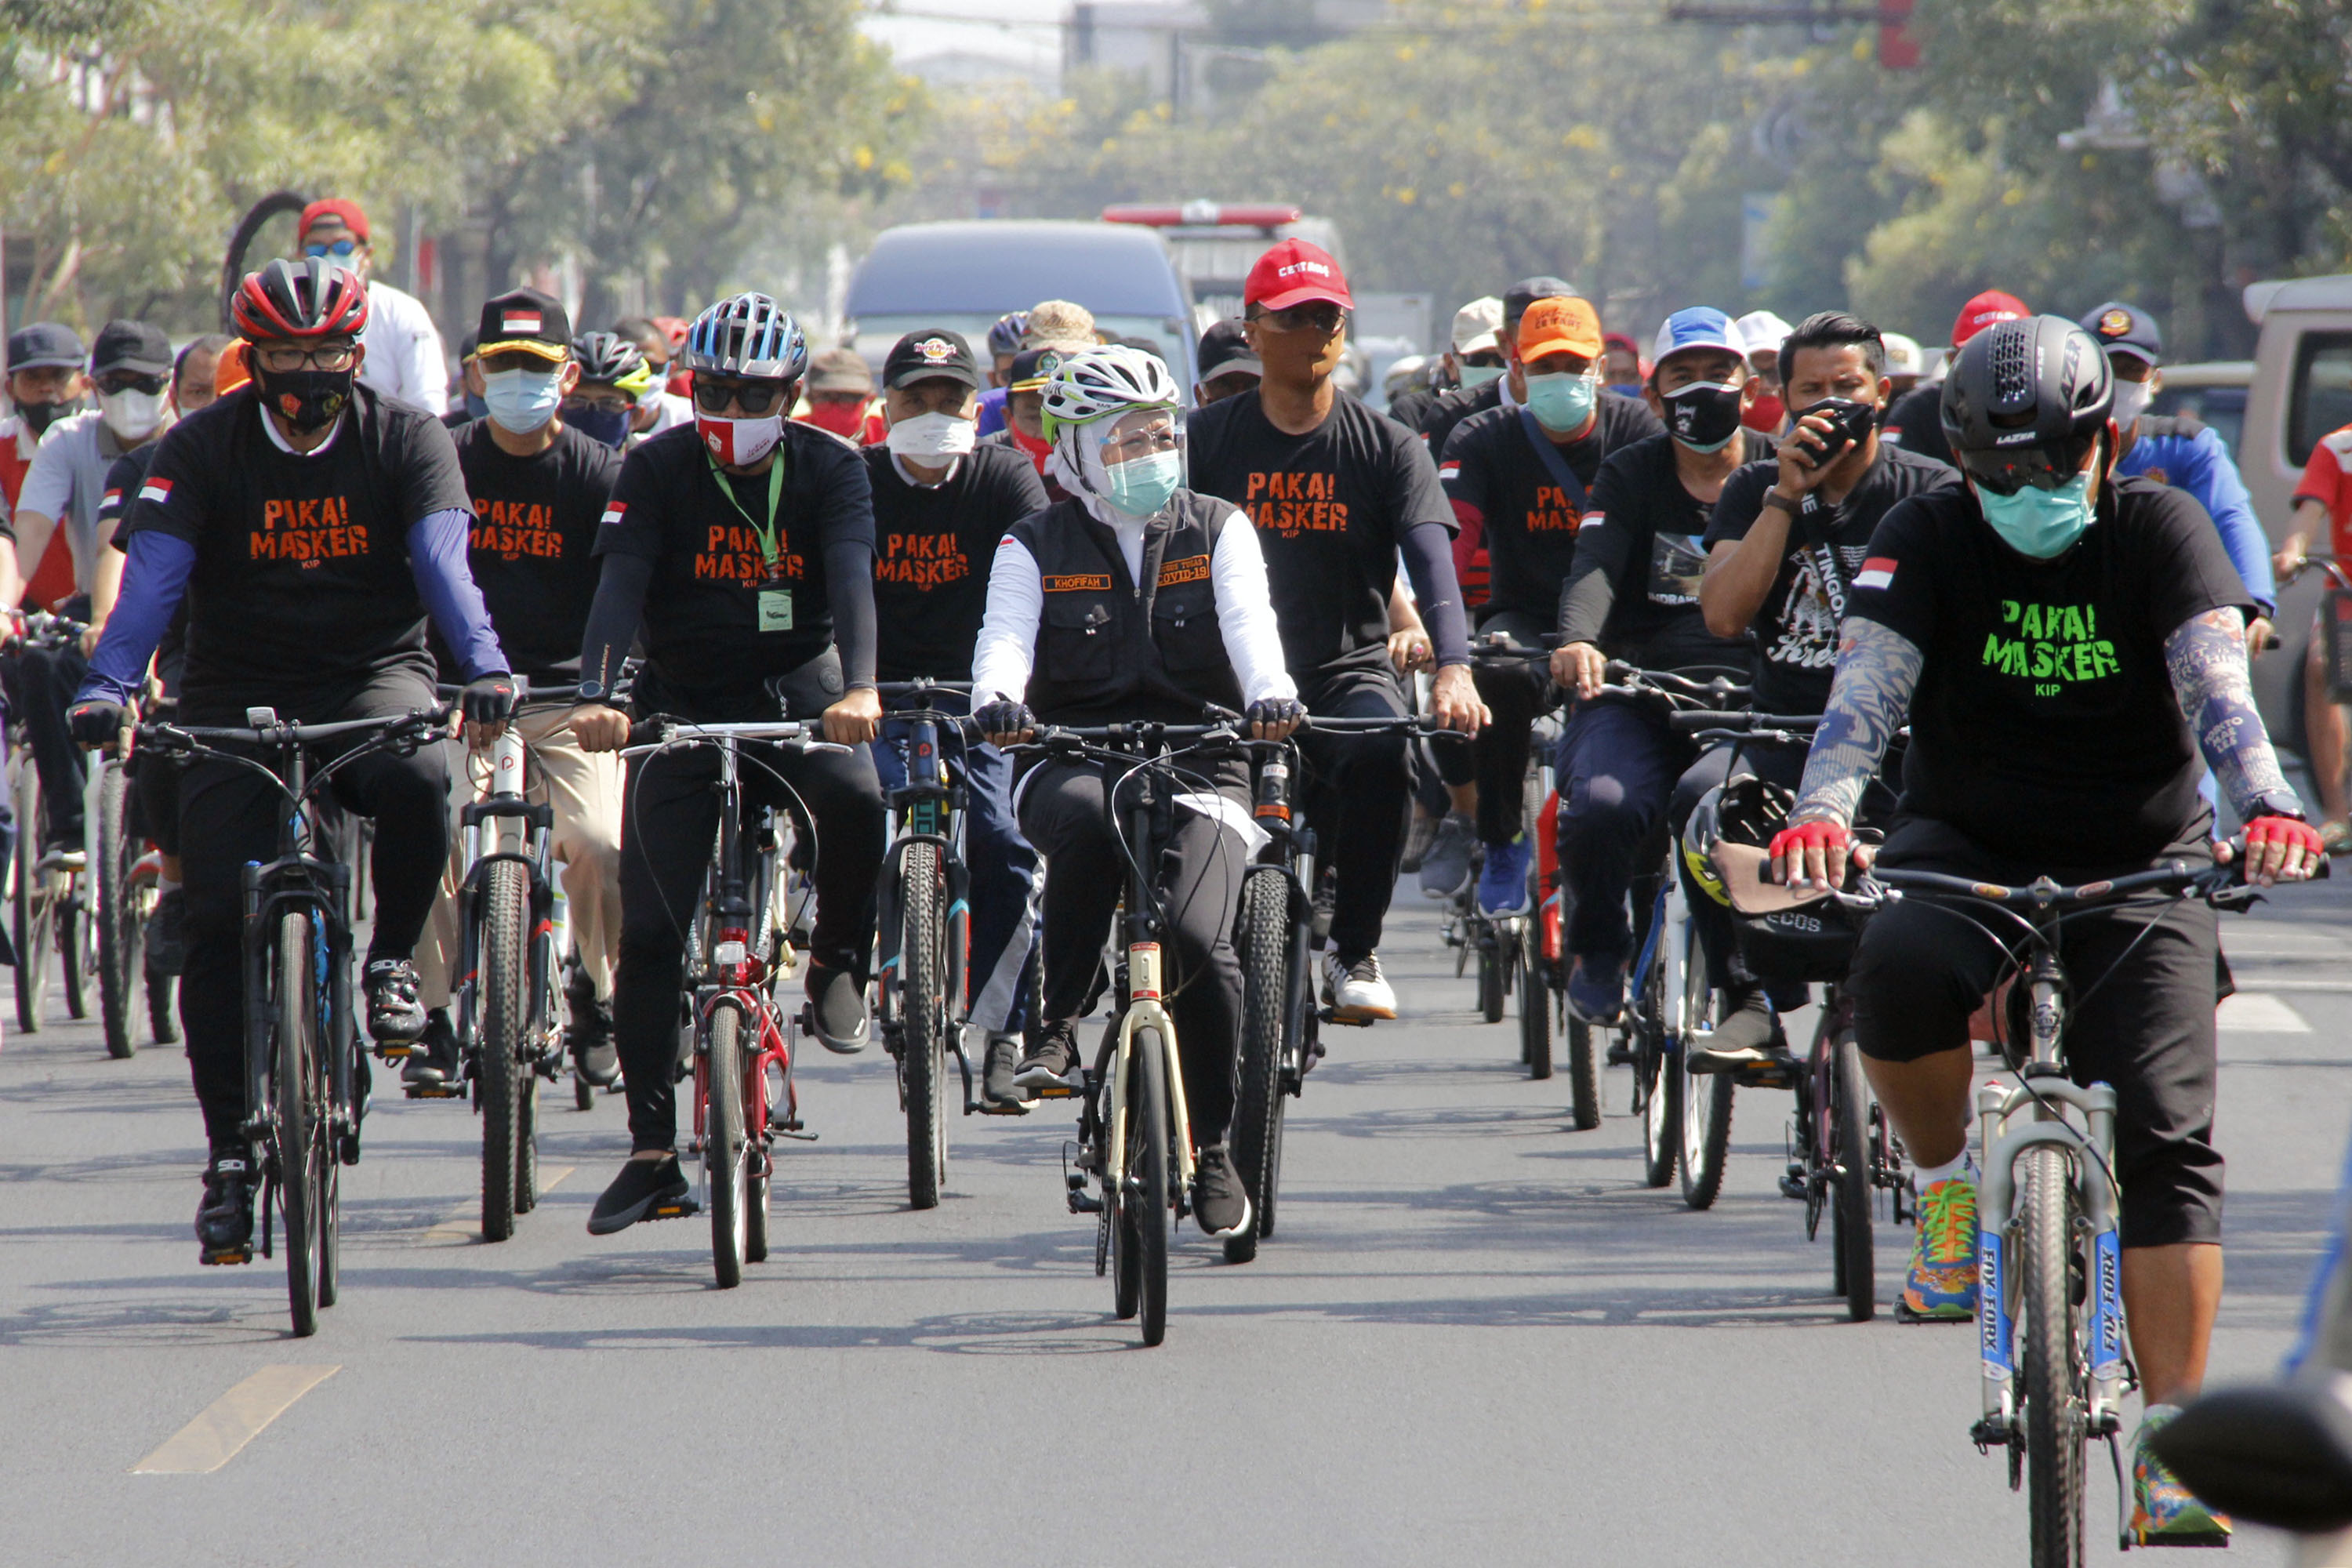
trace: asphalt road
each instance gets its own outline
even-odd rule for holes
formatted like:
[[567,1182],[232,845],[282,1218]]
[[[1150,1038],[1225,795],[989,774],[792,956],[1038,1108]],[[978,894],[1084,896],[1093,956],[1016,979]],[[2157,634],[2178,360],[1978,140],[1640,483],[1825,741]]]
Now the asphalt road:
[[[2024,1561],[2024,1504],[1965,1436],[1978,1401],[1968,1329],[1848,1323],[1829,1295],[1830,1258],[1776,1189],[1789,1098],[1743,1093],[1726,1194],[1708,1214],[1642,1185],[1627,1072],[1610,1073],[1601,1129],[1569,1131],[1565,1080],[1527,1081],[1511,1026],[1478,1026],[1425,910],[1402,900],[1386,953],[1408,1016],[1337,1037],[1291,1120],[1284,1234],[1242,1268],[1182,1232],[1166,1345],[1143,1351],[1091,1269],[1092,1225],[1065,1213],[1058,1177],[1066,1112],[958,1121],[950,1198],[928,1214],[906,1208],[903,1142],[887,1058],[813,1057],[802,1069],[805,1114],[823,1140],[782,1156],[773,1259],[718,1291],[700,1219],[589,1238],[584,1215],[627,1145],[616,1099],[583,1115],[551,1100],[543,1163],[569,1172],[509,1244],[477,1239],[477,1124],[460,1104],[404,1101],[383,1072],[365,1159],[345,1177],[344,1298],[310,1341],[289,1339],[281,1268],[199,1268],[190,1229],[202,1142],[178,1050],[106,1060],[92,1026],[53,1026],[0,1048],[0,1563],[594,1564],[727,1556],[824,1563],[1987,1564]],[[2352,885],[2297,891],[2229,932],[2243,993],[2224,1013],[2221,1136],[2230,1164],[2230,1282],[2214,1356],[2217,1377],[2266,1376],[2289,1342],[2346,1139],[2352,1063]],[[2233,1561],[2284,1563],[2286,1542],[2246,1531]],[[1880,1226],[1882,1300],[1909,1235]],[[2092,1519],[2112,1518],[2113,1481],[2094,1471]]]

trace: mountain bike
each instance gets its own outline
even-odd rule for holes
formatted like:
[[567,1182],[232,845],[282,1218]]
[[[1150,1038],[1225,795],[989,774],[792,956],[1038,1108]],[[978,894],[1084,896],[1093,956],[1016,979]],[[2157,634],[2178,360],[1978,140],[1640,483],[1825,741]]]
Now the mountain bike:
[[[204,727],[149,722],[138,727],[137,744],[157,754],[225,762],[267,778],[286,802],[274,859],[245,866],[243,877],[243,972],[248,1116],[242,1131],[260,1150],[263,1181],[258,1227],[264,1257],[270,1256],[270,1214],[274,1207],[282,1220],[293,1331],[298,1338],[316,1332],[318,1310],[334,1304],[339,1295],[339,1168],[358,1162],[366,1073],[352,988],[351,870],[325,841],[315,811],[323,786],[356,759],[380,752],[408,755],[446,732],[446,709],[310,725],[283,722],[270,708],[248,708],[244,727]],[[208,1264],[250,1262],[251,1244],[236,1252],[208,1257]],[[312,750],[339,741],[347,748],[313,765]]]
[[[52,947],[58,952],[68,1015],[77,1021],[89,1016],[90,984],[98,971],[98,938],[91,905],[87,848],[78,857],[43,847],[47,836],[43,791],[30,737],[20,715],[9,729],[10,795],[17,832],[9,874],[11,939],[17,960],[15,991],[18,1027],[26,1034],[40,1031],[51,982],[46,957]],[[19,658],[26,649],[58,649],[79,645],[85,625],[41,611],[24,617],[20,635],[6,647],[5,658]]]
[[138,766],[170,766],[160,758],[142,761],[119,747],[90,758],[90,785],[86,811],[89,842],[86,859],[95,896],[96,969],[104,1037],[110,1057],[126,1059],[136,1053],[143,993],[146,1023],[158,1043],[173,1043],[178,1036],[172,1007],[175,989],[173,977],[154,973],[145,963],[145,929],[159,897],[163,858],[141,824],[134,778]]
[[2129,1497],[2118,1446],[2124,1394],[2137,1383],[2129,1354],[2120,1279],[2119,1191],[2114,1171],[2116,1091],[2103,1081],[2079,1087],[2068,1077],[2063,1030],[2073,990],[2057,946],[2061,925],[2072,915],[2143,895],[2200,899],[2218,910],[2245,910],[2262,894],[2238,882],[2236,867],[2175,861],[2144,871],[2067,888],[2045,877],[2016,888],[1932,872],[1874,868],[1854,879],[1854,891],[1832,894],[1841,905],[1867,911],[1907,897],[1924,896],[2009,952],[2008,973],[2026,990],[2026,1051],[2004,1050],[2015,1083],[1988,1082],[1978,1089],[1979,1346],[1984,1413],[1969,1433],[1980,1450],[2006,1449],[2011,1489],[2028,1491],[2031,1552],[2035,1568],[2073,1568],[2084,1560],[2086,1445],[2105,1438],[2119,1490],[2119,1516]]
[[933,706],[935,695],[970,693],[970,682],[881,682],[877,695],[916,704],[886,711],[886,721],[907,725],[905,784],[888,795],[895,826],[883,870],[879,904],[877,1016],[880,1036],[896,1066],[901,1107],[907,1121],[909,1205],[918,1210],[936,1207],[946,1181],[949,1137],[947,1065],[951,1054],[959,1063],[967,1114],[973,1109],[971,1064],[961,1038],[968,1010],[969,875],[961,847],[963,785],[950,780],[943,747],[947,736],[970,745],[969,717]]
[[[1139,1319],[1143,1344],[1156,1347],[1165,1337],[1168,1256],[1172,1228],[1187,1210],[1195,1165],[1175,1024],[1164,1003],[1160,945],[1165,928],[1156,876],[1175,831],[1180,761],[1238,754],[1243,745],[1236,721],[1199,725],[1144,722],[1093,727],[1046,726],[1015,750],[1068,762],[1097,761],[1106,767],[1105,809],[1124,851],[1129,879],[1124,902],[1124,956],[1111,980],[1118,1000],[1094,1064],[1084,1072],[1077,1153],[1065,1177],[1070,1210],[1098,1215],[1095,1271],[1113,1279],[1115,1315]],[[1087,1193],[1089,1178],[1098,1184],[1098,1195]]]
[[798,720],[705,724],[653,714],[632,731],[656,737],[623,749],[628,759],[702,746],[717,752],[719,771],[710,785],[720,803],[702,905],[690,924],[682,1001],[693,1038],[694,1137],[689,1151],[700,1158],[702,1202],[686,1197],[653,1209],[651,1219],[685,1217],[707,1208],[710,1216],[715,1276],[722,1289],[740,1285],[745,1263],[763,1261],[769,1253],[774,1138],[813,1139],[801,1121],[793,1072],[800,1017],[782,1005],[777,992],[793,962],[778,921],[784,847],[774,807],[751,825],[741,822],[741,766],[765,766],[746,743],[807,751],[849,751],[821,739],[821,725]]

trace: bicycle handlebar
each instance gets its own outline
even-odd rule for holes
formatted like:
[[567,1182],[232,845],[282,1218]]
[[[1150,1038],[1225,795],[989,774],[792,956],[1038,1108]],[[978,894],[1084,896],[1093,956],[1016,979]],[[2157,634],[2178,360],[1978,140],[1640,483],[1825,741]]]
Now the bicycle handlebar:
[[651,730],[661,737],[657,741],[625,746],[621,756],[645,755],[674,746],[713,742],[721,739],[753,740],[792,746],[809,752],[848,752],[853,747],[823,740],[821,722],[814,721],[776,721],[704,722],[683,720],[670,715],[654,714],[632,727],[632,734]]
[[877,682],[874,688],[878,697],[923,696],[934,692],[943,692],[970,695],[973,689],[971,681],[946,681],[925,679],[912,680]]
[[[2178,858],[2147,870],[2068,887],[2043,877],[2021,888],[1928,871],[1873,868],[1857,878],[1855,892],[1835,894],[1840,902],[1854,907],[1876,907],[1906,890],[1943,893],[2017,910],[2089,907],[2116,901],[2139,892],[2162,891],[2212,899],[2252,888],[2240,878],[2245,861],[2242,836],[2230,841],[2233,853],[2228,863],[2195,864]],[[2324,857],[2315,864],[2312,879],[2326,879],[2329,865]]]
[[138,725],[137,733],[141,742],[158,747],[190,746],[208,742],[229,741],[288,744],[312,744],[365,731],[379,731],[387,734],[406,726],[425,732],[446,722],[451,711],[446,706],[412,711],[406,713],[316,724],[287,723],[277,719],[273,709],[248,709],[248,724],[243,727],[197,726],[147,721]]
[[1746,731],[1760,730],[1785,731],[1811,731],[1821,722],[1822,715],[1778,715],[1733,710],[1685,710],[1668,715],[1669,730],[1682,734],[1701,731]]
[[[536,687],[523,675],[509,675],[515,687],[515,700],[518,706],[535,701],[578,701],[578,688],[576,683]],[[457,699],[467,689],[466,684],[437,682],[436,694],[445,699]]]

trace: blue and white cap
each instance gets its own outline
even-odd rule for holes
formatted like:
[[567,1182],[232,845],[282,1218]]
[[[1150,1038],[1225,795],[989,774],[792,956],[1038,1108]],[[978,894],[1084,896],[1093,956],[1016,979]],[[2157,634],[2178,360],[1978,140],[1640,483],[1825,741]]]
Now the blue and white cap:
[[1672,354],[1699,349],[1727,351],[1745,358],[1749,352],[1739,329],[1726,312],[1708,307],[1689,307],[1671,314],[1657,331],[1651,357],[1653,364],[1661,364]]

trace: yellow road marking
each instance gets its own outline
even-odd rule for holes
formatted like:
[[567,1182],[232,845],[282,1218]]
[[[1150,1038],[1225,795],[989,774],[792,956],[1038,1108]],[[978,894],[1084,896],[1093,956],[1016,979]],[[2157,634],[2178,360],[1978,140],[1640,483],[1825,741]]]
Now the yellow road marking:
[[132,1474],[204,1474],[220,1469],[267,1426],[311,1389],[340,1370],[339,1365],[264,1365],[219,1398],[131,1469]]
[[[428,1244],[469,1243],[479,1240],[478,1213],[478,1209],[462,1214],[430,1228],[424,1233],[423,1240]],[[548,1193],[572,1173],[575,1168],[567,1165],[542,1168],[538,1187],[541,1194]]]

